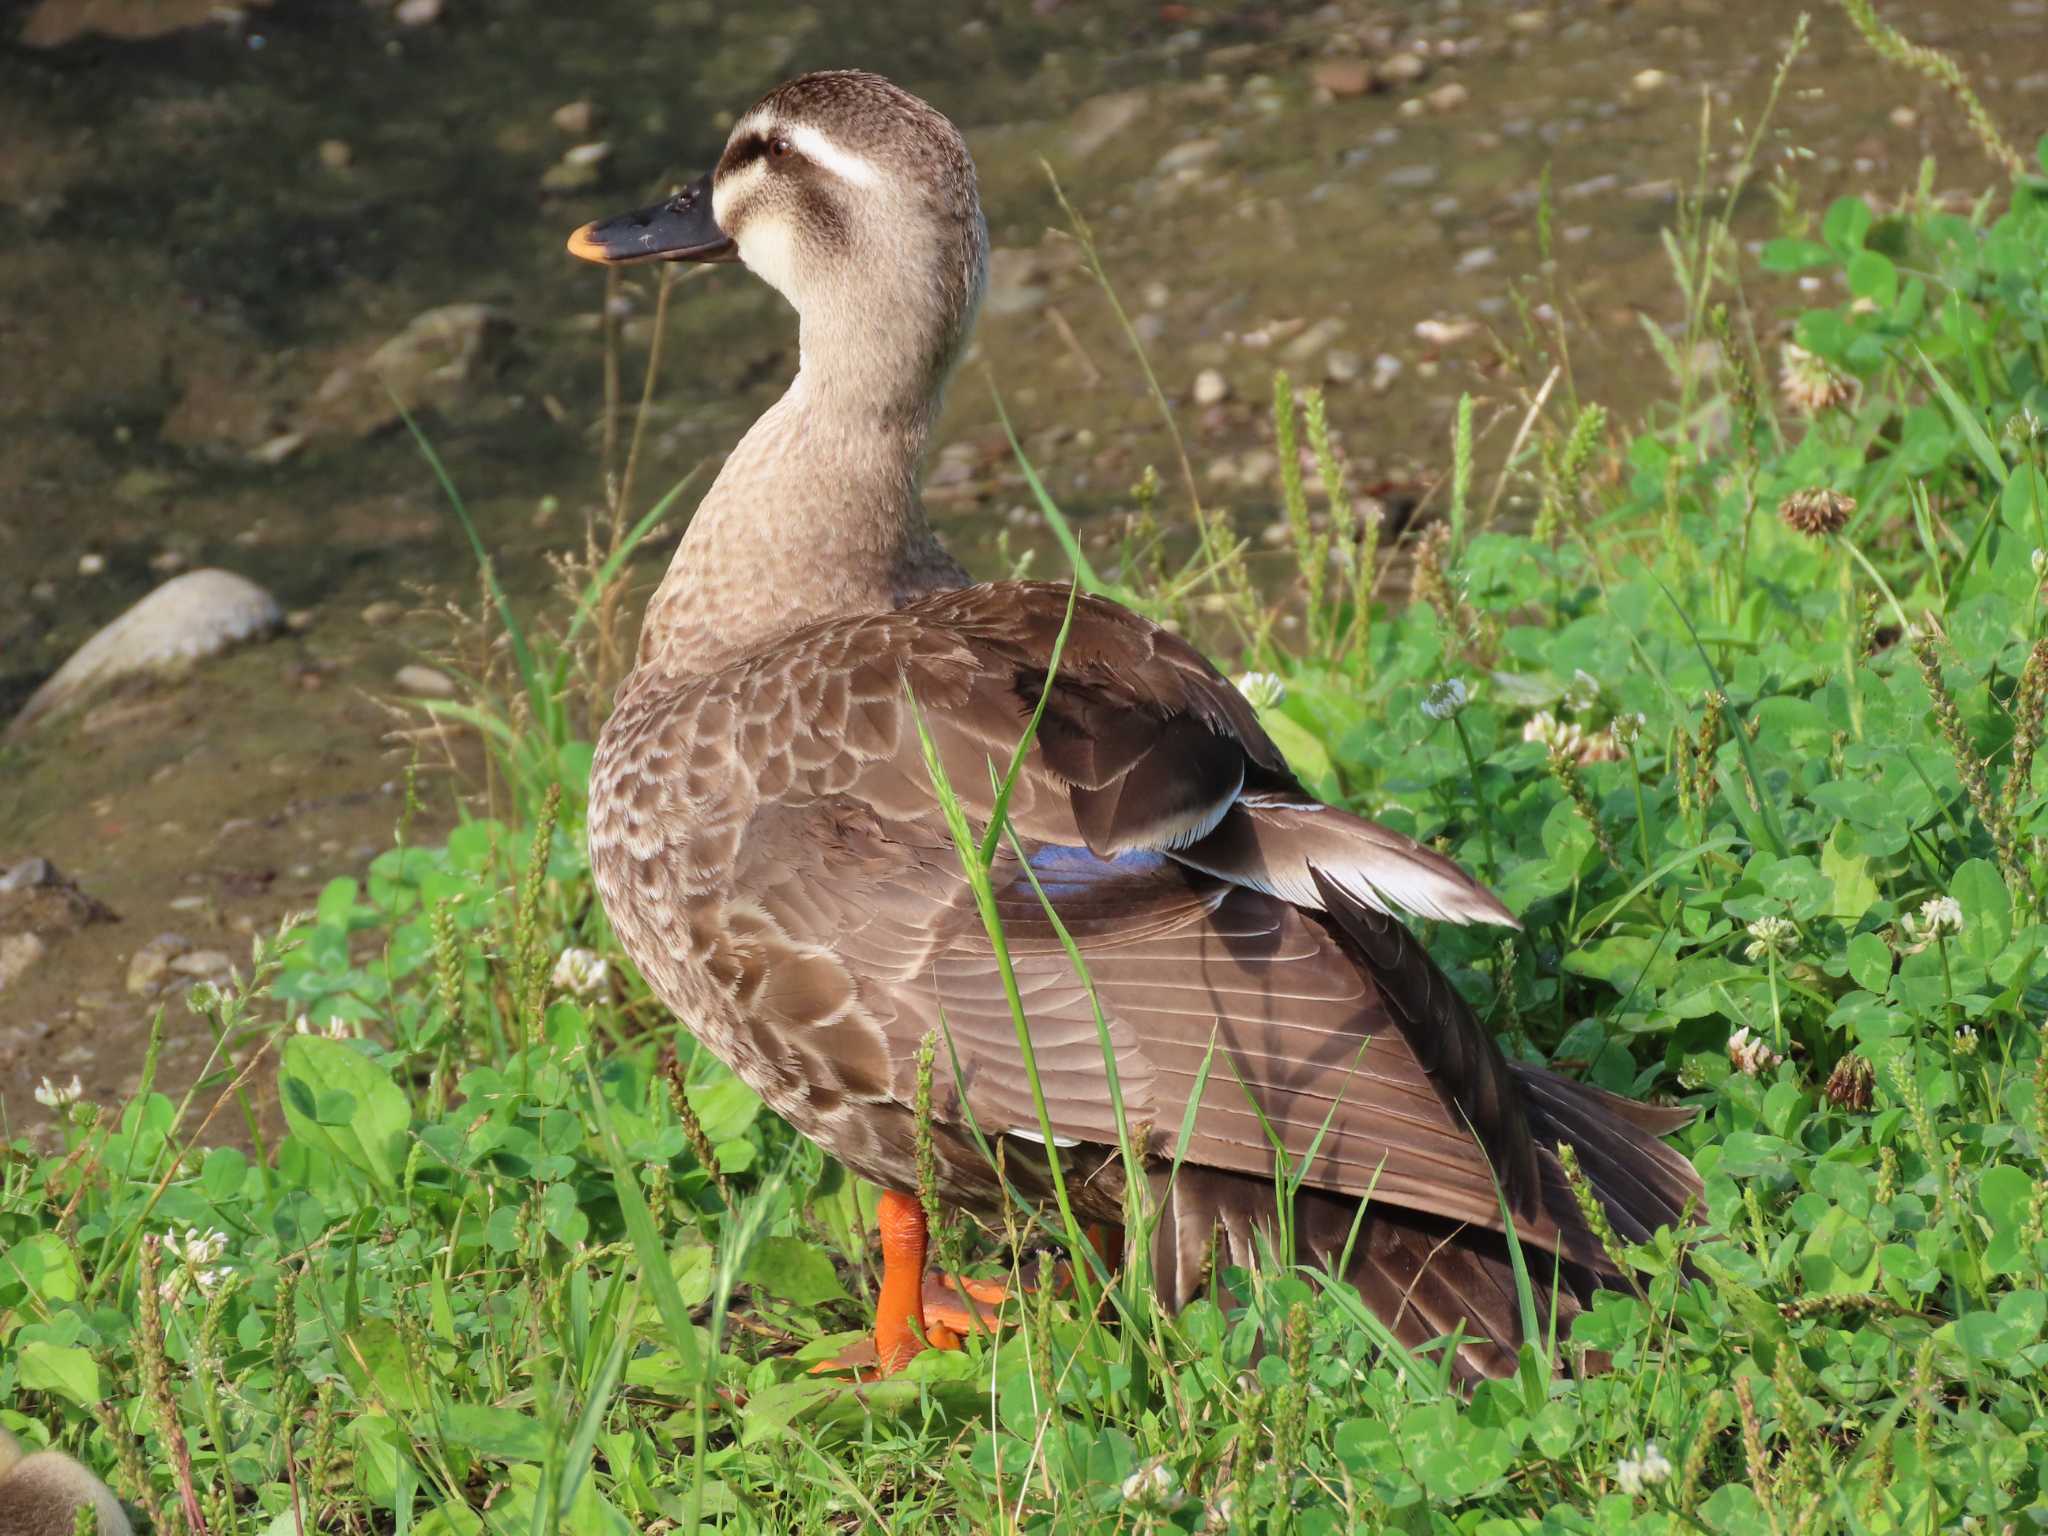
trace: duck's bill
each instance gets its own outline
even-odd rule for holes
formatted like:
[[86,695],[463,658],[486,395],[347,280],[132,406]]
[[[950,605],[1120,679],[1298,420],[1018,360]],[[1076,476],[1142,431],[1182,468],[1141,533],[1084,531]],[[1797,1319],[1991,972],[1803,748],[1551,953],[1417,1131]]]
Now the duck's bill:
[[693,181],[664,203],[588,223],[570,234],[566,248],[577,257],[606,265],[658,261],[721,262],[736,259],[736,244],[715,222],[709,175]]

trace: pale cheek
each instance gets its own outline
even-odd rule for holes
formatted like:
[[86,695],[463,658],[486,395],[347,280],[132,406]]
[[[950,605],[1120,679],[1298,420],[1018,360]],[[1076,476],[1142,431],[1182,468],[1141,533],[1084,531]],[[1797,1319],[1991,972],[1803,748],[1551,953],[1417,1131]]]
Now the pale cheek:
[[754,273],[782,293],[785,298],[795,303],[795,244],[789,224],[780,218],[758,216],[749,220],[738,244],[740,259]]

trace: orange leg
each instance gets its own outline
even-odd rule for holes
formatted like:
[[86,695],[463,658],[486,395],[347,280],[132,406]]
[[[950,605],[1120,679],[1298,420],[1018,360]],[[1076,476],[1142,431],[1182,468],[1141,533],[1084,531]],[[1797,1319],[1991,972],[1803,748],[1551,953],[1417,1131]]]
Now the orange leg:
[[925,1311],[925,1275],[927,1251],[927,1224],[923,1207],[916,1196],[883,1190],[877,1212],[883,1259],[883,1278],[876,1309],[875,1346],[880,1373],[886,1376],[899,1370],[928,1343],[937,1348],[957,1348],[961,1340],[950,1328],[928,1322]]

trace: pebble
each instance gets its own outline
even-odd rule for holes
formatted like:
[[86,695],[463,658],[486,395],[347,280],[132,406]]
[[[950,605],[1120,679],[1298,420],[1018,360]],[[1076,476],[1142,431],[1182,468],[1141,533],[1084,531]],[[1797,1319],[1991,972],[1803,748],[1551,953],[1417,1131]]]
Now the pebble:
[[443,7],[443,0],[401,0],[391,13],[400,26],[415,28],[431,24],[440,17]]
[[1381,352],[1374,361],[1370,387],[1376,393],[1385,393],[1404,370],[1401,359],[1389,353]]
[[1350,98],[1364,95],[1373,88],[1373,73],[1369,62],[1361,58],[1328,58],[1317,62],[1310,70],[1311,83],[1334,98]]
[[77,568],[80,575],[89,577],[98,575],[104,572],[106,565],[105,557],[95,552],[88,552],[80,557]]
[[1156,163],[1155,172],[1162,176],[1175,177],[1193,174],[1220,156],[1222,149],[1221,141],[1213,138],[1196,138],[1174,146],[1165,152]]
[[47,947],[42,939],[34,933],[14,933],[0,936],[0,994],[4,992],[23,977],[44,955]]
[[1378,71],[1380,78],[1396,85],[1410,85],[1426,77],[1430,69],[1429,61],[1425,56],[1411,51],[1404,51],[1393,55],[1381,63]]
[[1891,124],[1896,128],[1909,131],[1918,125],[1919,115],[1912,107],[1902,105],[1892,109],[1888,116]]
[[593,132],[599,120],[599,113],[595,103],[586,98],[567,103],[555,109],[551,116],[552,124],[564,134],[577,139],[585,139]]
[[132,995],[145,995],[157,989],[168,975],[174,960],[193,948],[188,940],[174,933],[163,933],[152,939],[139,948],[131,958],[126,975],[126,990]]
[[1511,14],[1505,19],[1509,30],[1524,34],[1539,33],[1549,26],[1549,18],[1546,12],[1539,10],[1523,10]]
[[394,682],[402,691],[413,696],[439,698],[453,697],[457,691],[454,681],[437,669],[417,664],[409,664],[399,668],[394,675]]
[[1434,185],[1441,177],[1441,169],[1434,164],[1424,163],[1400,167],[1388,172],[1382,179],[1382,184],[1387,187],[1408,190],[1420,190]]
[[1136,125],[1144,115],[1149,103],[1147,92],[1130,90],[1095,97],[1082,103],[1071,116],[1067,131],[1067,148],[1075,160],[1085,160]]
[[1415,333],[1419,339],[1434,347],[1446,347],[1458,344],[1477,333],[1478,327],[1476,322],[1464,319],[1445,321],[1431,318],[1416,323]]
[[1478,271],[1495,265],[1500,257],[1495,247],[1483,246],[1471,249],[1462,253],[1455,264],[1455,271],[1462,274]]
[[1282,359],[1294,363],[1306,362],[1325,351],[1343,331],[1345,323],[1333,317],[1326,317],[1305,328],[1281,349]]
[[1462,83],[1453,81],[1431,90],[1424,98],[1431,110],[1440,113],[1448,113],[1464,106],[1470,99],[1470,90]]
[[233,962],[227,954],[218,950],[192,950],[170,959],[168,968],[172,973],[204,978],[225,976],[233,970]]
[[307,441],[303,432],[287,431],[274,436],[250,451],[248,457],[251,462],[261,465],[274,466],[282,463],[300,450]]
[[317,153],[321,165],[329,171],[338,172],[346,171],[352,163],[352,148],[345,140],[331,138],[322,141],[318,147]]
[[1199,372],[1193,384],[1193,401],[1199,406],[1207,406],[1220,403],[1229,397],[1231,391],[1228,381],[1218,369],[1210,368]]
[[395,600],[379,599],[366,605],[360,615],[362,623],[369,628],[383,628],[397,621],[404,612],[403,605]]
[[1333,347],[1326,353],[1323,363],[1324,376],[1330,383],[1341,384],[1350,383],[1361,377],[1364,369],[1363,357],[1358,353],[1347,349]]

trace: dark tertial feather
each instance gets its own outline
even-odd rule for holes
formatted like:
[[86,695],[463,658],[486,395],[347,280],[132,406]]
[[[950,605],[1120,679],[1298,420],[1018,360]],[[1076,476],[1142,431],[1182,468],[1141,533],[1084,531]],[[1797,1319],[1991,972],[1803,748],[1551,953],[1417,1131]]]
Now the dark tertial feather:
[[1411,933],[1398,920],[1351,898],[1319,869],[1311,872],[1324,906],[1361,953],[1396,1024],[1449,1107],[1470,1127],[1486,1150],[1513,1210],[1526,1215],[1537,1209],[1538,1171],[1536,1151],[1520,1094],[1497,1042]]

